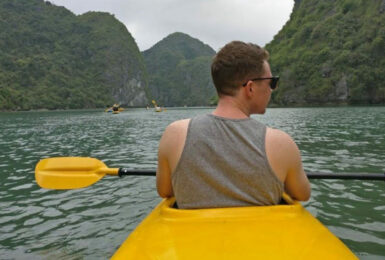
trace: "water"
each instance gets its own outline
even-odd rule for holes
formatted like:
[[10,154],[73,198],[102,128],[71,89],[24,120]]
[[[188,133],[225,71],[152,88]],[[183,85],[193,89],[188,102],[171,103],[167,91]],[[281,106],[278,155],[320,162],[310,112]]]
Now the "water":
[[[157,196],[154,177],[130,177],[120,178],[108,176],[86,189],[62,191],[40,189],[34,181],[34,168],[39,159],[56,156],[86,156],[98,158],[111,167],[122,167],[148,169],[155,168],[158,142],[165,127],[172,121],[212,111],[209,109],[196,109],[170,109],[166,112],[157,113],[143,109],[129,109],[117,115],[96,111],[28,112],[16,113],[0,113],[0,259],[108,259],[140,221],[145,217],[160,200]],[[301,150],[305,169],[312,171],[335,172],[357,172],[380,173],[385,172],[385,107],[345,107],[341,108],[313,108],[269,109],[264,116],[252,116],[268,125],[288,132],[296,141]],[[312,180],[312,196],[309,202],[303,204],[307,209],[347,244],[360,259],[385,259],[385,181]]]

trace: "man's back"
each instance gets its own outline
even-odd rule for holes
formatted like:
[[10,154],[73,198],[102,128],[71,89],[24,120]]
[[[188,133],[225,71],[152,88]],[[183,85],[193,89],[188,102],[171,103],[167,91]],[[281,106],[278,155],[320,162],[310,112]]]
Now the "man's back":
[[278,204],[283,192],[283,184],[272,171],[265,154],[265,140],[266,126],[250,118],[240,119],[228,119],[209,114],[196,117],[190,120],[183,151],[176,168],[171,175],[173,190],[180,208],[205,208]]
[[[285,192],[295,199],[302,200],[307,200],[310,195],[310,186],[302,167],[301,157],[298,147],[289,135],[282,131],[270,128],[266,128],[265,143],[265,147],[266,157],[273,172],[280,181],[284,184]],[[178,165],[183,152],[186,140],[190,119],[185,119],[174,122],[167,127],[163,135],[159,146],[157,180],[157,184],[158,192],[161,197],[175,196],[172,185],[172,173],[174,173]],[[192,155],[193,159],[199,161],[201,156],[196,155]],[[247,157],[253,160],[254,155],[248,153]],[[185,183],[186,187],[190,184]]]

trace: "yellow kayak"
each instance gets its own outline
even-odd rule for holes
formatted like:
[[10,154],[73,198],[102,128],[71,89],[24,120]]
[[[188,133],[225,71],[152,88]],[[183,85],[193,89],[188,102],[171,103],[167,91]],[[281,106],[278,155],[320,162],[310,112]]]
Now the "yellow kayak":
[[113,256],[112,259],[155,259],[159,260],[186,259],[291,259],[358,259],[343,243],[315,218],[299,203],[284,195],[286,205],[207,209],[174,209],[175,198],[165,199],[156,207],[130,235]]

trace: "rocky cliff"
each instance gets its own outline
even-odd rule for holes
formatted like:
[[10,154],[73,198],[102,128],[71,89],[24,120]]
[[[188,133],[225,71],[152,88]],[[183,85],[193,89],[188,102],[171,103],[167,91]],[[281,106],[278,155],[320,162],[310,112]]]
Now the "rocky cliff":
[[271,55],[271,66],[274,73],[281,76],[280,86],[273,96],[273,102],[280,105],[323,104],[355,104],[359,103],[366,104],[385,104],[385,25],[384,0],[373,0],[369,1],[357,0],[327,0],[323,1],[311,0],[296,0],[290,19],[282,29],[266,47]]
[[112,15],[106,13],[90,12],[78,17],[79,21],[84,25],[89,27],[87,39],[89,44],[83,47],[90,53],[89,59],[93,66],[95,73],[101,71],[101,79],[109,89],[109,92],[113,99],[114,103],[118,103],[127,106],[143,106],[149,102],[145,91],[147,87],[146,80],[146,74],[145,65],[141,54],[133,38],[124,25],[115,19]]
[[152,98],[156,100],[159,104],[167,106],[202,106],[210,104],[210,99],[216,95],[214,87],[212,83],[210,71],[211,59],[215,55],[215,51],[209,46],[194,38],[186,34],[177,32],[166,37],[151,48],[143,53],[149,75],[149,87]]
[[85,108],[104,107],[113,103],[134,106],[143,106],[148,103],[146,91],[147,85],[145,66],[140,52],[134,40],[123,24],[110,14],[92,12],[77,16],[63,7],[56,6],[42,0],[1,0],[0,5],[0,110],[24,110],[45,108],[50,109]]

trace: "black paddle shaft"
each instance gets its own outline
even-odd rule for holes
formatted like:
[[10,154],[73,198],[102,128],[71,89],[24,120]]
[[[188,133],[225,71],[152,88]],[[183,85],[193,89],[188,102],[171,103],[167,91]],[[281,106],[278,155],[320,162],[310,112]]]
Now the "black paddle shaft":
[[340,179],[361,180],[384,180],[385,182],[385,173],[338,173],[340,174],[332,173],[324,173],[308,172],[306,176],[310,179]]
[[135,169],[120,168],[119,167],[118,176],[120,177],[129,175],[140,176],[156,176],[156,171],[154,170]]
[[[384,180],[385,182],[385,173],[330,173],[312,172],[308,172],[307,175],[309,179],[339,179],[362,180]],[[119,177],[121,177],[126,175],[137,176],[154,176],[156,175],[156,171],[152,169],[145,170],[143,169],[134,169],[120,168],[118,172]]]

